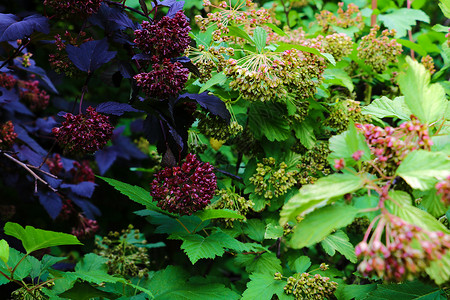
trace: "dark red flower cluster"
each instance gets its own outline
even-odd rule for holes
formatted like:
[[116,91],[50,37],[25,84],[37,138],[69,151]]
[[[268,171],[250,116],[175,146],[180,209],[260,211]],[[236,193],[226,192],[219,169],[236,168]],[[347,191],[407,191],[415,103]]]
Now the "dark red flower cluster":
[[183,89],[189,74],[189,70],[183,67],[181,63],[177,62],[172,63],[168,58],[164,59],[162,64],[157,63],[153,64],[153,70],[148,73],[141,73],[134,76],[138,86],[141,86],[146,95],[150,97],[161,98],[165,98],[175,96]]
[[[355,251],[357,256],[364,259],[359,265],[357,270],[365,276],[371,276],[375,275],[388,281],[394,281],[398,282],[406,280],[411,280],[417,277],[429,265],[431,261],[438,260],[448,251],[450,244],[450,235],[447,235],[442,232],[431,232],[406,222],[395,216],[387,213],[381,217],[370,241],[366,243],[367,233],[365,239],[355,247]],[[386,238],[386,245],[382,241],[383,230],[385,232]]]
[[73,228],[71,233],[80,239],[84,239],[92,237],[97,231],[98,231],[99,227],[96,220],[89,219],[84,216],[80,212],[78,216],[79,221],[78,226]]
[[180,166],[166,168],[157,173],[151,185],[151,190],[150,194],[153,198],[153,201],[158,201],[157,206],[172,213],[177,213],[181,215],[190,215],[195,212],[204,208],[208,205],[215,194],[217,186],[217,182],[213,166],[208,163],[204,163],[198,160],[195,154],[188,154],[184,163]]
[[45,0],[43,5],[53,8],[56,14],[63,17],[67,16],[82,17],[86,17],[91,15],[97,12],[103,0]]
[[446,206],[450,205],[450,176],[448,176],[445,180],[438,182],[435,187],[437,191],[437,194],[441,196],[441,200]]
[[0,73],[0,87],[3,87],[9,90],[13,88],[16,85],[17,81],[13,76],[5,73]]
[[7,122],[1,125],[0,126],[0,149],[4,150],[7,149],[11,148],[14,143],[16,138],[17,138],[17,133],[14,132],[14,126],[12,122],[11,121],[7,121]]
[[189,33],[191,29],[188,21],[182,10],[180,10],[171,18],[167,16],[162,17],[157,23],[153,24],[147,21],[142,21],[142,29],[136,30],[135,35],[136,37],[134,41],[139,49],[146,54],[155,55],[161,59],[164,58],[173,58],[178,57],[186,50],[189,45],[190,41]]
[[95,175],[89,164],[89,161],[85,160],[84,160],[80,163],[76,161],[73,163],[73,167],[70,171],[70,172],[73,176],[73,180],[74,184],[75,184],[86,181],[93,182],[95,181]]
[[58,154],[54,154],[54,156],[52,157],[47,158],[46,163],[49,168],[50,173],[52,173],[53,175],[57,175],[64,169],[63,164],[61,160],[61,156]]
[[19,80],[18,85],[20,89],[20,95],[21,99],[28,103],[31,110],[34,111],[38,111],[46,109],[49,104],[50,97],[46,91],[39,89],[39,81],[35,80],[31,80],[27,81]]
[[60,146],[70,153],[80,152],[83,153],[92,153],[104,147],[111,137],[112,136],[114,127],[109,122],[109,117],[101,114],[97,113],[93,107],[88,107],[86,113],[75,115],[68,113],[64,116],[65,120],[60,127],[53,128],[52,132],[55,136]]

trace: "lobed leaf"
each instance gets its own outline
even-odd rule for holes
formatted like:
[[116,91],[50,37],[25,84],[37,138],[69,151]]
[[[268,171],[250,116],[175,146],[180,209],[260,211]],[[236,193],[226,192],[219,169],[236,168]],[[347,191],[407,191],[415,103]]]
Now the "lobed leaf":
[[38,31],[47,34],[51,31],[50,30],[49,23],[47,18],[39,14],[35,14],[28,16],[21,20],[16,16],[12,14],[0,14],[0,42],[7,41],[13,41],[24,38],[30,35],[35,31]]
[[392,117],[398,118],[402,120],[410,120],[411,112],[409,108],[405,102],[404,96],[397,97],[392,100],[386,97],[385,95],[380,98],[375,100],[370,104],[362,108],[361,112],[366,115],[368,114],[379,118]]
[[77,68],[84,72],[91,73],[115,57],[116,53],[115,51],[108,51],[108,43],[105,37],[104,39],[85,42],[81,46],[77,47],[71,45],[67,45],[66,49],[69,58],[74,64]]

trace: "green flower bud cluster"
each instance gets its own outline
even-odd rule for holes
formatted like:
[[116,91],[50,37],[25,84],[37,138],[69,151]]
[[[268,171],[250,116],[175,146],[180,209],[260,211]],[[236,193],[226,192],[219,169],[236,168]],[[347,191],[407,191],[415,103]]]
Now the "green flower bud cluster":
[[436,71],[433,59],[430,55],[426,55],[421,58],[421,62],[430,73],[431,75],[435,73]]
[[292,226],[287,223],[285,225],[284,223],[283,230],[283,235],[286,236],[291,233],[293,232],[293,226]]
[[186,55],[191,57],[191,60],[198,69],[200,73],[199,79],[202,84],[207,81],[212,77],[212,73],[215,69],[219,72],[223,71],[223,70],[227,64],[227,60],[230,56],[234,56],[234,49],[227,47],[211,47],[206,49],[204,45],[200,45],[196,48],[190,47]]
[[[229,209],[234,211],[245,217],[255,204],[250,200],[248,200],[236,193],[230,189],[222,189],[216,191],[216,196],[219,196],[219,200],[218,200],[210,205],[210,208],[217,209]],[[226,227],[232,228],[233,224],[236,219],[232,218],[224,218],[223,221]],[[246,219],[239,219],[240,223]]]
[[358,58],[364,60],[365,64],[371,66],[374,71],[378,73],[381,73],[385,71],[390,63],[395,63],[398,61],[396,57],[402,53],[402,45],[398,43],[395,39],[390,39],[390,36],[394,37],[397,31],[393,30],[382,30],[381,36],[377,37],[377,33],[380,28],[377,24],[370,31],[370,33],[362,38],[359,47],[357,48],[358,52]]
[[[303,185],[315,183],[319,178],[329,174],[331,170],[328,163],[327,158],[330,152],[331,152],[328,147],[328,143],[324,142],[320,142],[311,149],[306,151],[307,152],[302,151],[303,153],[301,160],[301,163],[297,166],[300,170],[297,176],[298,182]],[[304,147],[301,148],[305,149]]]
[[331,112],[329,117],[325,120],[324,125],[332,128],[336,129],[337,133],[341,133],[348,129],[349,120],[352,120],[356,123],[369,123],[371,119],[370,117],[361,113],[360,102],[349,99],[342,101],[335,104],[330,108]]
[[338,3],[339,7],[337,12],[337,16],[332,13],[332,12],[324,10],[315,16],[318,23],[323,29],[324,33],[330,31],[334,32],[333,26],[342,28],[346,28],[355,26],[361,29],[365,26],[363,21],[361,12],[359,10],[358,6],[352,3],[349,3],[346,11],[343,10],[344,2]]
[[276,198],[284,194],[297,183],[296,176],[298,175],[298,171],[287,171],[288,167],[285,162],[281,162],[277,167],[275,159],[273,157],[263,158],[263,162],[257,164],[256,172],[249,180],[255,187],[255,194],[262,195],[267,199]]
[[340,61],[344,57],[348,56],[352,52],[353,48],[353,41],[349,36],[344,33],[337,33],[329,35],[324,37],[319,35],[316,39],[322,42],[324,52],[332,54],[336,61]]
[[147,275],[150,264],[150,260],[145,247],[147,243],[143,236],[138,229],[133,229],[133,225],[129,225],[127,229],[120,232],[110,232],[107,237],[103,237],[103,239],[96,238],[96,245],[97,249],[93,252],[110,260],[107,262],[109,274],[119,274],[128,277],[135,277],[137,276],[141,278]]
[[236,121],[232,121],[229,123],[220,117],[215,115],[199,113],[199,118],[198,129],[201,133],[210,138],[213,138],[219,141],[223,141],[225,142],[230,138],[235,136],[243,131],[243,127]]
[[368,217],[364,216],[365,217],[359,217],[355,218],[353,222],[346,227],[348,233],[359,234],[366,232],[367,229],[370,224],[370,221]]
[[202,153],[207,149],[207,145],[202,142],[199,137],[197,133],[197,132],[190,130],[188,132],[188,143],[187,141],[188,147],[188,151],[189,153],[198,154]]
[[237,151],[244,154],[245,155],[253,155],[262,151],[262,148],[258,141],[254,136],[250,130],[246,127],[241,134],[238,135],[229,142],[233,144],[234,144],[236,148]]
[[[42,289],[45,286],[42,286],[29,291],[24,287],[22,287],[16,290],[11,293],[11,299],[14,300],[44,300],[49,298],[43,294]],[[55,285],[53,284],[55,283],[51,282],[44,285],[47,287],[49,287]],[[29,289],[33,288],[33,284],[32,286],[31,284],[27,286]]]
[[309,103],[308,101],[297,101],[295,102],[296,108],[296,110],[294,114],[286,117],[290,125],[296,123],[300,123],[304,121],[308,115]]
[[[292,294],[295,299],[321,299],[330,299],[333,295],[337,288],[337,283],[333,281],[330,281],[330,278],[321,276],[320,274],[311,275],[308,273],[298,273],[293,276],[287,277],[287,283],[284,288],[285,293],[289,295]],[[282,280],[283,278],[282,273],[275,273],[274,278],[276,280]]]

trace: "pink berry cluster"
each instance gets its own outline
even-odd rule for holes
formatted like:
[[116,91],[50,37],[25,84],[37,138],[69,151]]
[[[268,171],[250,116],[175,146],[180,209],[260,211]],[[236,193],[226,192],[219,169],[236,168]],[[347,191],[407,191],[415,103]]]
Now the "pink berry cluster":
[[448,176],[445,180],[438,182],[435,187],[437,191],[437,194],[441,196],[441,200],[445,205],[449,206],[450,204],[450,176]]
[[[357,270],[365,276],[377,276],[387,281],[393,281],[398,282],[406,280],[411,280],[415,278],[428,267],[431,261],[438,260],[449,250],[450,244],[450,235],[447,235],[442,232],[431,232],[414,225],[407,223],[401,219],[389,213],[385,212],[380,218],[369,242],[366,241],[371,228],[369,227],[364,240],[356,246],[355,251],[358,257],[363,259]],[[385,234],[386,243],[382,243],[383,230]]]
[[204,163],[198,160],[195,154],[188,154],[185,161],[181,166],[167,167],[156,174],[151,186],[151,190],[150,194],[153,198],[153,201],[158,201],[157,206],[172,213],[176,213],[182,215],[190,215],[195,212],[203,209],[208,205],[215,194],[217,187],[217,182],[213,166],[208,163]]
[[339,7],[337,12],[337,16],[331,12],[325,10],[320,12],[320,14],[316,14],[316,19],[318,23],[323,29],[324,33],[330,31],[334,32],[333,26],[344,28],[352,27],[355,26],[361,29],[365,26],[362,17],[362,15],[358,7],[354,3],[349,3],[345,12],[343,9],[344,3],[339,1],[338,5]]
[[382,31],[381,36],[377,37],[377,33],[380,28],[377,24],[371,29],[369,34],[361,38],[361,42],[357,49],[358,51],[358,58],[364,60],[365,64],[371,66],[374,71],[378,73],[381,73],[385,71],[390,63],[397,63],[397,56],[402,53],[402,46],[395,39],[391,39],[390,36],[394,37],[396,32],[393,28],[390,32],[388,29]]
[[78,216],[78,223],[77,227],[73,227],[71,233],[77,237],[78,238],[82,239],[86,239],[91,237],[97,232],[99,228],[98,224],[96,220],[89,219],[84,216],[83,214],[79,213]]
[[9,90],[10,90],[16,86],[17,80],[11,75],[4,73],[0,72],[0,87],[3,87]]
[[109,117],[101,114],[97,113],[93,107],[88,107],[86,113],[75,115],[68,113],[64,116],[65,120],[60,127],[53,128],[52,132],[55,136],[60,146],[64,148],[66,152],[71,153],[81,152],[82,153],[92,153],[104,147],[111,137],[112,136],[114,127],[109,122]]
[[433,59],[430,55],[426,55],[421,58],[421,62],[430,73],[431,75],[435,73],[436,72],[435,65]]
[[49,168],[50,173],[54,175],[59,175],[62,171],[64,168],[63,163],[62,163],[60,154],[54,154],[53,157],[50,157],[46,159],[46,163]]
[[173,58],[178,57],[188,48],[190,41],[189,33],[191,29],[188,21],[182,10],[180,10],[171,18],[167,16],[162,17],[157,23],[151,23],[147,21],[142,21],[142,29],[136,30],[134,33],[136,37],[134,41],[136,45],[143,53],[156,56],[160,58]]
[[26,102],[29,106],[32,111],[41,111],[47,108],[49,104],[50,97],[46,91],[39,89],[39,81],[35,80],[31,80],[27,81],[19,80],[18,84],[20,91],[20,98]]
[[402,124],[398,128],[387,127],[383,128],[370,124],[355,124],[359,131],[363,133],[372,153],[375,157],[374,163],[380,166],[380,168],[388,171],[394,171],[403,160],[409,152],[419,149],[424,149],[429,150],[433,143],[429,135],[427,125],[421,123],[416,117],[412,115],[411,120]]
[[90,162],[87,160],[83,160],[81,163],[77,161],[73,162],[73,167],[70,171],[73,177],[72,181],[75,184],[82,182],[88,181],[89,182],[94,182],[95,180],[95,175],[91,167],[90,166]]
[[172,96],[176,96],[184,87],[189,75],[189,70],[183,67],[181,63],[177,62],[172,63],[169,59],[165,58],[162,63],[157,63],[153,64],[153,70],[147,73],[141,73],[134,76],[137,85],[142,87],[145,94],[150,97],[159,98],[166,98]]
[[1,150],[5,150],[11,148],[14,143],[16,138],[17,138],[17,133],[14,132],[14,126],[12,122],[13,121],[7,121],[7,122],[1,125],[0,126],[0,148]]
[[73,17],[87,17],[97,12],[103,0],[45,0],[43,5],[50,7],[54,10],[56,14],[62,17],[72,16]]

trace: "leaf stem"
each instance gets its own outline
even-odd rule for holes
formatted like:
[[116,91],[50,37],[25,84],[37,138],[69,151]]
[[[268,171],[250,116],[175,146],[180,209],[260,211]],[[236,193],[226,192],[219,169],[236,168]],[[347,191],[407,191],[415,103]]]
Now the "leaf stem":
[[182,222],[177,218],[176,217],[176,221],[190,234],[192,234]]

